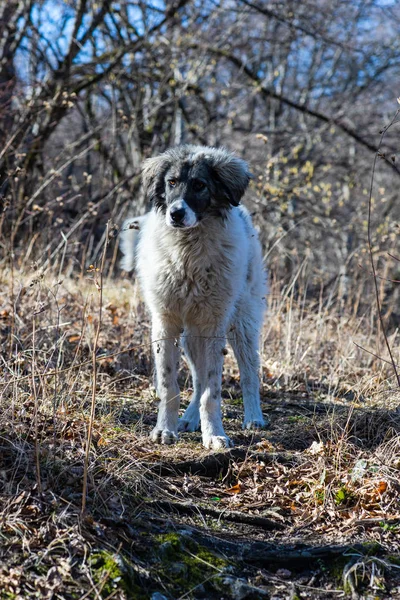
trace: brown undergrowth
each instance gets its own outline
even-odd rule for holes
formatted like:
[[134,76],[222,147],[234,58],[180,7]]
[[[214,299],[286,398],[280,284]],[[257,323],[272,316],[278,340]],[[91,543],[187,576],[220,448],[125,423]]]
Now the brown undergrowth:
[[[147,436],[156,419],[157,400],[151,386],[152,370],[148,319],[135,284],[128,277],[104,281],[102,323],[96,347],[97,373],[92,441],[88,465],[87,511],[81,514],[85,451],[93,386],[93,347],[98,322],[99,272],[92,266],[84,279],[67,279],[39,273],[2,272],[1,317],[2,367],[0,432],[1,532],[0,598],[88,598],[172,598],[316,598],[370,595],[385,598],[399,595],[400,459],[400,415],[396,410],[400,398],[384,350],[379,347],[374,308],[360,316],[351,301],[310,300],[300,285],[283,288],[272,278],[269,311],[262,338],[262,409],[270,417],[270,428],[253,434],[241,430],[242,406],[238,372],[230,351],[226,358],[223,385],[223,407],[225,428],[236,444],[234,449],[213,455],[201,447],[199,433],[185,434],[175,447],[153,446]],[[183,360],[180,376],[183,407],[190,397],[190,378]],[[389,340],[398,356],[396,331]]]

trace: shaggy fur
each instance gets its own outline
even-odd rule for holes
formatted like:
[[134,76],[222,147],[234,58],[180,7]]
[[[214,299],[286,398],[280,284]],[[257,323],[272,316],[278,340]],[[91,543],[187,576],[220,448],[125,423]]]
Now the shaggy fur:
[[[193,431],[201,427],[203,444],[206,448],[219,449],[232,445],[223,428],[221,413],[221,383],[225,342],[229,340],[239,365],[244,404],[244,428],[261,428],[264,422],[260,406],[258,373],[259,365],[258,345],[265,304],[266,280],[259,241],[247,209],[238,205],[250,179],[247,164],[227,150],[195,146],[182,146],[168,151],[143,163],[143,181],[148,199],[152,202],[152,209],[141,222],[136,258],[138,276],[152,319],[152,338],[156,369],[156,385],[160,402],[157,424],[151,434],[153,440],[168,445],[178,438],[178,431]],[[179,399],[177,372],[179,360],[179,339],[181,339],[192,374],[194,394],[182,418],[178,421]],[[133,241],[130,231],[122,246],[125,256],[123,266],[127,269],[133,266]]]

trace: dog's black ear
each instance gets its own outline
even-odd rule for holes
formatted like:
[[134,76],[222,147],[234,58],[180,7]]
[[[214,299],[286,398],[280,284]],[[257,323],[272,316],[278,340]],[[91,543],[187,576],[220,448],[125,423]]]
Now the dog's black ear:
[[170,168],[171,164],[169,158],[164,153],[159,156],[151,158],[144,161],[142,168],[142,179],[146,195],[146,196],[150,202],[160,202],[160,197],[164,192],[164,178],[167,170]]
[[244,194],[251,178],[251,175],[247,163],[233,154],[223,149],[219,149],[207,156],[207,160],[212,168],[216,185],[219,194],[233,206],[238,206],[242,197]]

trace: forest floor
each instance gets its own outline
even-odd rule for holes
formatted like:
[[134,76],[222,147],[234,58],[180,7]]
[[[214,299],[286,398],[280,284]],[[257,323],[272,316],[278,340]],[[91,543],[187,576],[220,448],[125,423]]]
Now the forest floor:
[[[226,431],[236,446],[219,454],[202,448],[200,432],[183,434],[175,446],[155,446],[147,437],[156,420],[157,402],[152,386],[152,366],[148,320],[135,286],[128,279],[104,282],[101,326],[96,353],[98,367],[92,444],[89,455],[87,506],[81,514],[85,451],[93,387],[93,353],[100,306],[96,273],[88,275],[94,281],[49,279],[37,275],[2,274],[0,306],[2,361],[0,436],[0,598],[87,599],[192,599],[400,598],[400,413],[396,410],[400,397],[387,364],[373,355],[384,353],[377,345],[373,319],[351,316],[351,311],[295,299],[293,290],[272,290],[270,312],[263,338],[261,395],[263,412],[269,416],[270,428],[254,433],[241,430],[242,408],[239,374],[230,352],[226,358],[223,381],[223,412]],[[190,399],[190,377],[183,359],[181,373],[182,411]]]

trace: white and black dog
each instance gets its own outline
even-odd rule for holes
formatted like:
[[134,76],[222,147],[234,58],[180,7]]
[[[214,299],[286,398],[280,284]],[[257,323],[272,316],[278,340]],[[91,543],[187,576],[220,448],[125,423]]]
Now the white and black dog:
[[[244,428],[261,428],[264,424],[259,395],[259,339],[265,306],[266,282],[260,244],[249,214],[239,203],[249,183],[250,175],[247,164],[232,153],[222,149],[190,145],[184,145],[167,151],[157,157],[146,160],[143,167],[143,184],[152,209],[142,220],[136,252],[136,263],[139,280],[152,318],[152,341],[155,359],[157,391],[160,401],[157,423],[151,434],[152,440],[167,444],[175,443],[179,431],[195,431],[201,426],[203,444],[206,448],[219,449],[232,445],[223,428],[221,413],[221,382],[226,339],[231,343],[239,366],[244,405]],[[180,338],[193,376],[193,396],[182,418],[177,420],[180,401],[177,374]],[[132,238],[128,234],[122,241],[122,249],[125,255],[122,265],[127,271],[133,267],[134,253]]]

